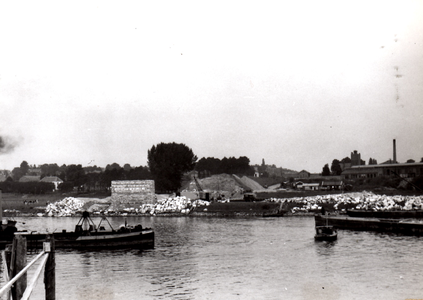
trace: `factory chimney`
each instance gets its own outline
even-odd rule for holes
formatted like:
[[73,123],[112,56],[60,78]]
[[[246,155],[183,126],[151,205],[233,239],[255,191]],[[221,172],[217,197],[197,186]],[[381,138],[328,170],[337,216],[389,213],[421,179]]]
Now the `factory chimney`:
[[393,143],[393,163],[397,163],[396,156],[396,141],[394,138]]

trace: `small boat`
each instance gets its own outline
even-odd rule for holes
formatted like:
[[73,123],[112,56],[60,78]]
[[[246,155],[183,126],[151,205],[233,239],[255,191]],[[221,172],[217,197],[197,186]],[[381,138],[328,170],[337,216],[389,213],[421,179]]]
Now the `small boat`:
[[316,241],[333,241],[337,239],[337,231],[333,226],[325,225],[323,226],[317,226],[315,227],[316,231],[316,233],[314,237]]
[[[85,211],[76,226],[74,232],[68,232],[65,230],[53,233],[54,238],[55,248],[70,249],[121,249],[132,248],[147,249],[154,248],[154,231],[150,228],[144,228],[139,224],[135,226],[131,226],[127,224],[121,225],[119,229],[115,230],[104,216],[97,227],[90,217],[89,212]],[[43,245],[49,233],[45,233],[22,231],[15,231],[13,235],[20,235],[26,237],[28,249],[42,249]],[[1,239],[1,243],[3,247],[12,241],[10,234]],[[107,222],[110,229],[106,230],[103,221]]]

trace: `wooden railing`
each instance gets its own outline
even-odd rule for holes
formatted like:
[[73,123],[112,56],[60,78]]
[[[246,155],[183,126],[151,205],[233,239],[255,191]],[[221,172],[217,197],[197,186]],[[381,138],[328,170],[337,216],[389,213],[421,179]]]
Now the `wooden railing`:
[[[26,265],[27,246],[27,242],[26,238],[20,235],[15,235],[12,245],[7,245],[5,251],[2,252],[2,256],[3,266],[6,283],[0,290],[0,297],[7,293],[7,299],[19,300],[26,300],[30,297],[44,267],[44,274],[45,294],[46,300],[55,300],[55,262],[54,239],[52,235],[48,236],[47,242],[44,242],[43,249],[30,263]],[[27,270],[37,262],[40,262],[29,285],[27,286]]]

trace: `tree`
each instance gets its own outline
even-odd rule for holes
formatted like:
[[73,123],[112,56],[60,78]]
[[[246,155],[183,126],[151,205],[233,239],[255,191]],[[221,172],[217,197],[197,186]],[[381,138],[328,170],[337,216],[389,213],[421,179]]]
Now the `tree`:
[[20,168],[24,176],[28,171],[29,169],[29,166],[27,162],[25,161],[24,161],[20,164]]
[[328,164],[325,164],[322,170],[322,176],[330,176],[330,170]]
[[131,168],[127,174],[127,179],[130,180],[140,180],[153,179],[148,167],[138,166],[140,167]]
[[78,165],[71,165],[67,166],[65,173],[66,173],[66,181],[74,182],[73,183],[73,185],[79,188],[87,182],[87,177],[84,170],[80,164]]
[[156,146],[153,145],[152,147],[148,152],[148,165],[151,173],[155,181],[156,189],[163,191],[168,191],[177,192],[181,185],[183,174],[194,169],[197,158],[193,151],[184,144],[178,144],[174,142],[172,143],[161,143]]
[[41,175],[42,177],[49,176],[56,176],[59,170],[59,166],[56,164],[44,164],[40,166],[41,171]]
[[370,158],[369,161],[369,163],[367,164],[372,165],[376,165],[377,164],[377,160],[372,158]]
[[341,162],[342,163],[351,163],[351,159],[348,157],[346,157],[342,159]]
[[19,181],[20,178],[25,175],[22,171],[21,168],[14,168],[12,171],[12,176],[14,181]]
[[121,167],[118,163],[114,163],[110,165],[108,164],[105,169],[107,170],[111,170],[115,169],[120,170],[121,168]]
[[339,160],[335,159],[332,161],[331,170],[333,175],[340,175],[342,172],[342,168],[341,168]]

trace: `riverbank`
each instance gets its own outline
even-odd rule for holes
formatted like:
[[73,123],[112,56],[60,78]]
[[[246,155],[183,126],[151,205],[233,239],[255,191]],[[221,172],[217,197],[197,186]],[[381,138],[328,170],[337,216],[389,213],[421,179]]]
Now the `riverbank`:
[[108,195],[103,196],[92,194],[87,197],[73,197],[69,195],[48,195],[39,198],[13,195],[13,198],[3,193],[3,215],[12,217],[17,216],[48,216],[52,217],[75,216],[81,215],[82,211],[88,211],[93,215],[122,216],[282,216],[311,216],[322,211],[333,212],[343,214],[349,209],[360,209],[378,211],[423,209],[423,195],[399,195],[389,196],[366,191],[358,192],[337,194],[331,193],[314,195],[310,193],[285,193],[283,198],[270,197],[263,201],[252,202],[236,201],[210,202],[198,199],[194,200],[184,197],[170,197],[166,195],[158,195],[157,204],[119,204],[113,203]]

